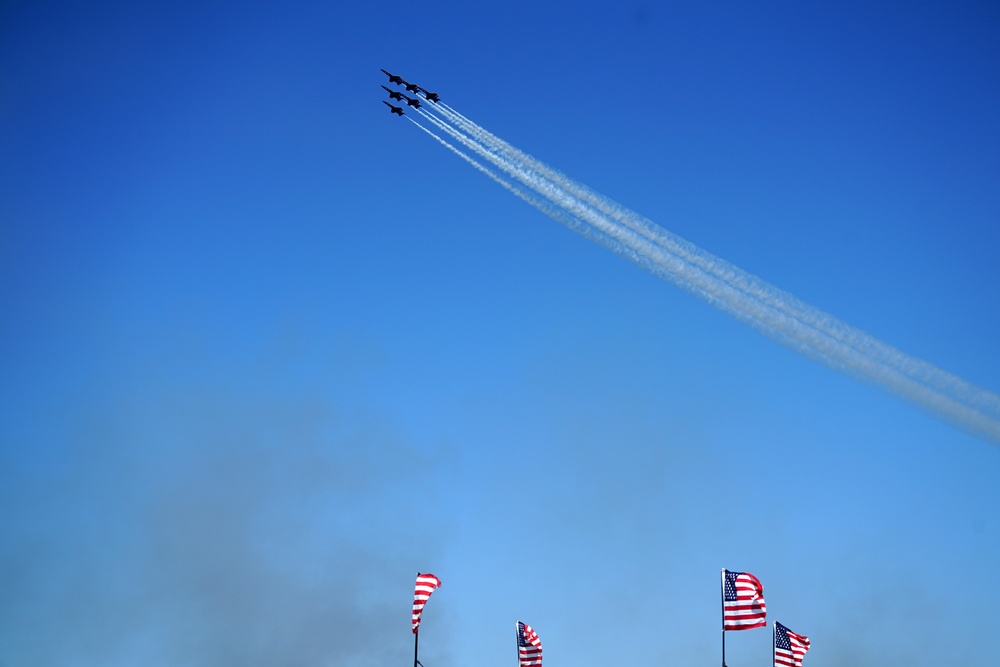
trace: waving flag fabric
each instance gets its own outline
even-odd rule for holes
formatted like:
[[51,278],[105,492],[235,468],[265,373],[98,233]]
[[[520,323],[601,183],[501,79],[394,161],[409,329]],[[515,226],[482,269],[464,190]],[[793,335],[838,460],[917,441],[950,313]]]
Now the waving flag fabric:
[[723,570],[723,630],[742,630],[765,626],[766,608],[761,581],[751,574]]
[[774,667],[802,667],[802,661],[805,654],[810,649],[810,641],[806,636],[795,633],[776,621],[773,625],[774,637]]
[[434,574],[424,574],[418,573],[415,586],[414,598],[412,616],[412,630],[415,635],[418,632],[421,616],[424,606],[432,593],[437,588],[441,586],[441,581]]
[[520,621],[516,621],[517,635],[517,640],[519,663],[519,667],[541,667],[542,663],[542,647],[540,639],[535,631],[529,626]]

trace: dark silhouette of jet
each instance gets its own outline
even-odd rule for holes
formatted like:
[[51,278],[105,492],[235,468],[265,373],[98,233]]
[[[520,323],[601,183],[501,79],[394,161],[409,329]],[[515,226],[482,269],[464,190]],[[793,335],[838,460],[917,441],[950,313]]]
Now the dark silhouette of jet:
[[402,76],[394,75],[384,69],[380,70],[389,77],[389,81],[394,84],[399,85],[405,83],[401,77]]
[[406,99],[407,105],[416,108],[420,108],[420,100],[417,98],[410,98],[409,96],[403,95]]
[[404,96],[401,92],[392,90],[387,87],[383,85],[381,87],[387,91],[389,95],[390,99],[401,101]]
[[407,91],[415,93],[419,92],[421,88],[416,84],[409,83],[404,80],[400,80],[405,87]]
[[426,99],[437,104],[440,100],[439,94],[431,92],[425,89],[421,88],[421,92],[422,92]]
[[387,101],[383,100],[383,103],[390,107],[390,112],[399,116],[403,116],[404,114],[403,108],[401,107],[394,106]]

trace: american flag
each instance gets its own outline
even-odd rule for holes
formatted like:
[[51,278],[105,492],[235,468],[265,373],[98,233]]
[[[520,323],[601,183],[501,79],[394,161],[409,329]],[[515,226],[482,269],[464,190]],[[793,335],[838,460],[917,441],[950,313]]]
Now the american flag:
[[424,606],[432,593],[437,588],[441,586],[441,582],[439,578],[432,574],[424,574],[418,573],[416,580],[412,616],[412,630],[415,635],[418,632],[421,616]]
[[541,667],[542,663],[542,647],[540,639],[537,633],[529,626],[520,621],[516,621],[519,667]]
[[748,573],[732,572],[723,569],[723,630],[742,630],[765,626],[766,608],[762,585],[754,575]]
[[795,633],[776,621],[773,625],[774,637],[774,667],[802,667],[802,661],[805,654],[810,649],[810,641],[806,636]]

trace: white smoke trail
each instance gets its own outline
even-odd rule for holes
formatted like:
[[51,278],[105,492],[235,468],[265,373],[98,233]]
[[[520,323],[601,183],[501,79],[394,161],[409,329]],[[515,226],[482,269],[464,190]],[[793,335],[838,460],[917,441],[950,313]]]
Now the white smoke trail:
[[412,121],[452,151],[510,191],[550,217],[579,233],[614,250],[619,253],[628,256],[628,251],[617,241],[598,229],[585,223],[566,209],[553,204],[557,200],[547,196],[548,201],[533,195],[526,190],[525,185],[533,191],[539,190],[509,165],[501,162],[484,150],[481,145],[477,144],[448,124],[419,108],[418,111],[423,117],[467,147],[475,151],[517,178],[521,186],[504,180],[479,163],[415,121]]
[[1000,397],[975,386],[924,361],[912,357],[839,320],[661,228],[645,218],[582,185],[499,139],[445,104],[432,107],[443,119],[421,112],[445,132],[520,183],[552,203],[544,207],[534,204],[548,215],[603,244],[655,274],[677,284],[800,353],[895,394],[994,443],[1000,443]]
[[[584,233],[599,240],[650,271],[685,288],[732,314],[753,324],[758,324],[769,318],[784,318],[783,314],[761,312],[762,303],[747,300],[732,284],[722,283],[703,266],[697,266],[668,247],[654,243],[646,236],[627,226],[623,226],[608,218],[606,214],[576,197],[560,184],[547,179],[536,169],[526,167],[516,158],[511,158],[496,151],[490,151],[456,129],[437,121],[438,125],[456,139],[527,186],[533,188],[582,222]],[[746,311],[749,305],[757,305],[757,311],[752,319]],[[784,321],[785,329],[791,325]],[[770,332],[783,330],[778,327]]]
[[[458,149],[415,120],[407,116],[407,120],[414,124],[471,165],[504,187],[521,197],[521,194],[513,185],[485,167],[480,163]],[[432,121],[434,119],[428,116]]]
[[[540,162],[480,127],[450,107],[442,104],[439,111],[493,151],[512,160],[519,161],[616,220],[731,285],[777,310],[786,313],[797,322],[815,329],[871,358],[882,358],[888,365],[920,382],[944,388],[964,401],[1000,414],[1000,398],[926,362],[913,358],[783,291],[661,228],[651,221]],[[776,332],[764,331],[773,337]],[[759,328],[759,323],[750,323]]]

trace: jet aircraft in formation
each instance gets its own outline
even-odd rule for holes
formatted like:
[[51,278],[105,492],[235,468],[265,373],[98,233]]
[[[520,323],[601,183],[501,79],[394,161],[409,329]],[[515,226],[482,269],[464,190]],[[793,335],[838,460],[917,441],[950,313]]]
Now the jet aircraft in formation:
[[[420,96],[427,100],[436,104],[440,102],[440,98],[439,94],[429,91],[416,84],[410,83],[404,80],[401,76],[393,74],[384,69],[380,70],[389,77],[389,82],[399,86],[404,86],[407,91],[415,93],[418,97],[412,98],[399,91],[393,90],[383,85],[381,87],[388,92],[390,99],[402,102],[405,97],[407,105],[416,108],[420,108],[421,103]],[[399,115],[404,115],[402,106],[397,107],[384,100],[382,101],[390,107],[391,113]]]
[[383,69],[380,70],[389,77],[389,82],[394,84],[399,85],[403,83],[403,79],[399,75],[394,75]]
[[380,86],[387,91],[389,95],[389,98],[395,100],[402,101],[404,94],[398,91],[394,91],[383,85],[384,86]]

